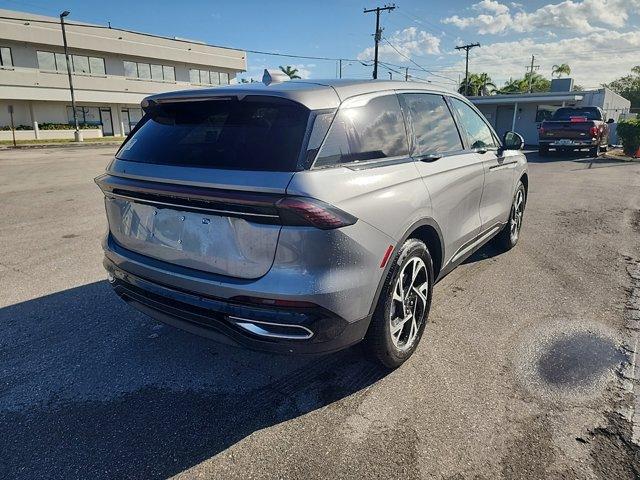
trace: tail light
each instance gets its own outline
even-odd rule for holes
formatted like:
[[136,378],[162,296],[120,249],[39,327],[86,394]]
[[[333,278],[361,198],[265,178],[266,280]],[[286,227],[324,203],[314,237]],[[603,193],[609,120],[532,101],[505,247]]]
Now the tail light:
[[284,197],[276,203],[280,218],[284,225],[312,226],[322,229],[335,229],[354,224],[357,220],[357,218],[333,206],[319,200],[305,197]]
[[591,126],[589,131],[591,136],[594,137],[598,135],[600,130],[599,131],[599,127],[595,126]]
[[545,134],[545,130],[543,126],[541,126],[538,131],[539,131],[539,135],[543,135]]
[[587,118],[583,116],[574,116],[570,117],[570,122],[573,123],[582,123],[587,121]]

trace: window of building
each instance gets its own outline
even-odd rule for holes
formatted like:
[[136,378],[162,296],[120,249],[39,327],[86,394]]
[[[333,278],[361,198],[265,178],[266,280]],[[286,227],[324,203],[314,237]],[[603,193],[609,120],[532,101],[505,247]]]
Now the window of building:
[[72,55],[73,72],[78,73],[83,73],[87,74],[90,73],[89,65],[89,61],[88,57],[84,56],[76,55]]
[[195,69],[190,69],[189,71],[190,83],[194,84],[213,85],[229,85],[229,77],[228,73],[224,72],[219,72]]
[[[72,71],[77,74],[86,74],[105,75],[105,64],[103,58],[78,55],[70,55],[70,60],[72,67]],[[66,59],[65,54],[43,51],[37,51],[38,66],[40,70],[56,71],[63,72],[67,72]]]
[[403,117],[396,94],[374,97],[362,96],[347,100],[338,111],[315,161],[314,166],[318,167],[408,155],[408,145]]
[[[79,125],[87,125],[96,126],[101,125],[100,113],[98,107],[81,106],[76,106],[76,112]],[[73,109],[71,106],[67,106],[67,110],[68,124],[74,124]]]
[[163,80],[163,70],[161,65],[155,65],[153,64],[149,67],[151,67],[151,76],[152,80]]
[[175,82],[175,70],[173,66],[143,63],[139,62],[123,61],[124,65],[125,77],[132,78],[137,78],[146,80],[163,81],[168,81]]
[[451,113],[442,95],[428,94],[403,94],[402,97],[410,116],[415,138],[415,150],[414,155],[420,156],[435,153],[442,153],[462,150],[463,146],[458,131]]
[[89,57],[90,70],[92,74],[99,75],[106,75],[105,62],[104,58],[93,57]]
[[49,70],[56,71],[56,62],[55,55],[51,52],[37,51],[38,66],[40,70]]
[[8,47],[0,47],[0,66],[5,67],[9,67],[13,66],[12,56],[11,53],[11,49]]
[[175,70],[173,66],[162,66],[163,72],[163,77],[165,81],[170,81],[174,82],[175,80]]
[[495,139],[489,127],[483,118],[472,108],[464,102],[456,98],[452,98],[452,104],[459,116],[461,127],[465,133],[472,149],[479,148],[492,148],[497,147]]
[[139,63],[137,64],[138,70],[138,78],[143,79],[151,79],[151,68],[150,64],[143,63]]

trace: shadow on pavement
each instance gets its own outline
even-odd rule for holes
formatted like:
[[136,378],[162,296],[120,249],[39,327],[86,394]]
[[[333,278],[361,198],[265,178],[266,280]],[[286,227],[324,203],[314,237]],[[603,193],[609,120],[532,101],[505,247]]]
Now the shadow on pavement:
[[97,282],[0,309],[0,436],[3,440],[0,455],[0,477],[9,478],[166,478],[210,458],[255,431],[299,416],[352,394],[374,383],[385,375],[385,371],[362,357],[357,348],[324,357],[302,358],[269,355],[223,346],[157,323],[133,311],[114,295],[106,282]]

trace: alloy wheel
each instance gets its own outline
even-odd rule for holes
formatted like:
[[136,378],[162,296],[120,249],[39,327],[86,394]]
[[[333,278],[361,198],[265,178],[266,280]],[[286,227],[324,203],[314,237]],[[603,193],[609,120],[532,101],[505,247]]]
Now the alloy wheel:
[[412,257],[404,266],[394,285],[390,313],[390,330],[392,342],[397,349],[403,351],[410,349],[415,342],[426,315],[429,280],[426,264],[420,257]]
[[511,241],[514,245],[517,241],[522,224],[523,215],[524,211],[524,193],[521,188],[516,194],[512,208],[511,212],[510,221],[510,233]]

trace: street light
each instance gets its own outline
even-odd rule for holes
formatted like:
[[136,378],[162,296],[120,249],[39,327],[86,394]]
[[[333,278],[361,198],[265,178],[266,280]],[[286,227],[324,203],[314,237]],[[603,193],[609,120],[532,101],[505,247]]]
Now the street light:
[[75,99],[72,76],[71,64],[68,49],[66,35],[64,18],[68,16],[70,12],[65,10],[60,15],[60,20],[63,39],[64,51],[66,60],[70,91],[74,122],[75,127],[74,138],[76,142],[82,142],[83,140],[79,127],[77,116]]

